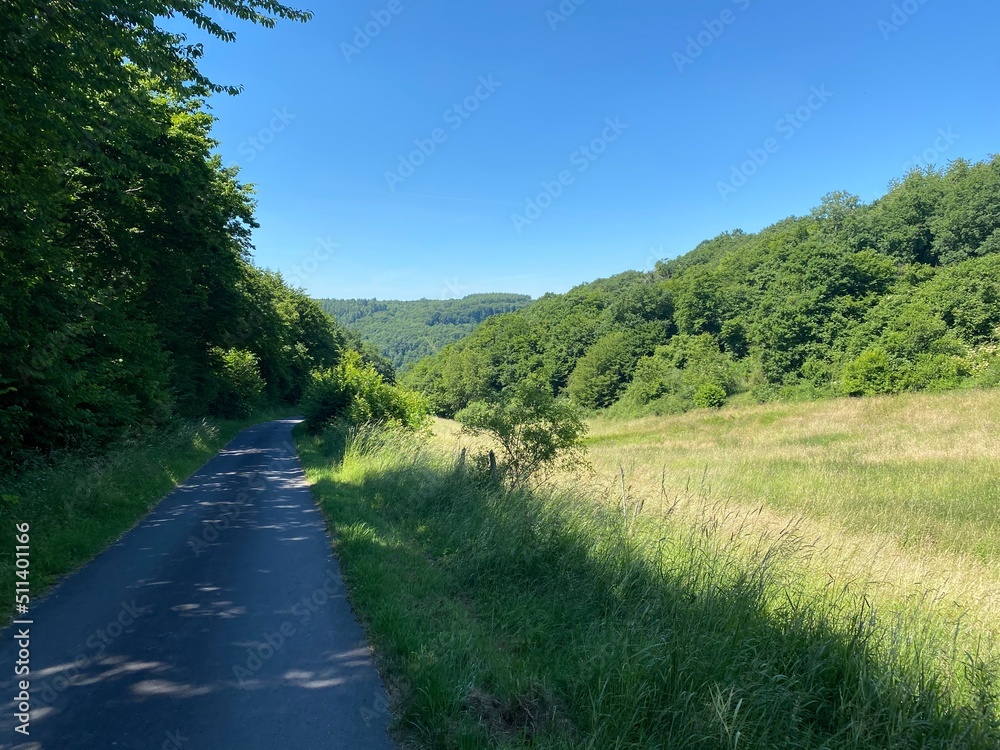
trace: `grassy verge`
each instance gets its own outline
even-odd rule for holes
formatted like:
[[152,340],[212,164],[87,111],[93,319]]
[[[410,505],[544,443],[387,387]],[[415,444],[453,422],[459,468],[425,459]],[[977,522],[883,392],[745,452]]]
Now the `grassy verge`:
[[790,526],[774,528],[700,495],[653,510],[626,493],[618,507],[581,489],[503,494],[457,466],[453,458],[411,438],[362,432],[341,448],[335,441],[298,434],[299,450],[316,495],[332,529],[356,609],[362,614],[395,697],[398,732],[405,741],[425,748],[825,748],[995,748],[1000,746],[1000,716],[996,655],[962,627],[962,614],[911,604],[901,608],[868,599],[864,581],[836,580],[818,566],[817,548]]
[[[163,496],[199,468],[241,430],[256,423],[291,413],[286,411],[263,413],[252,419],[204,421],[199,423],[180,423],[142,439],[115,446],[99,458],[64,455],[43,466],[26,471],[0,485],[0,517],[8,537],[0,547],[0,591],[13,592],[14,571],[13,563],[14,523],[30,523],[31,597],[38,598],[62,576],[80,567],[134,526]],[[12,595],[4,601],[0,618],[5,622],[11,618],[13,603]]]

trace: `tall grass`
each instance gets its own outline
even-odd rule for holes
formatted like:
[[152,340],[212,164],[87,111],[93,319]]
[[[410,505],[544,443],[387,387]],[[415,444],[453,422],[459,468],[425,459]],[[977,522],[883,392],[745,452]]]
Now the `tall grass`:
[[315,492],[333,530],[355,606],[363,616],[392,690],[401,738],[429,748],[899,748],[1000,748],[996,652],[963,629],[960,615],[944,619],[936,606],[883,607],[867,596],[864,581],[841,580],[816,570],[818,548],[792,526],[760,524],[754,513],[729,508],[698,488],[642,499],[620,476],[611,498],[578,489],[503,492],[469,472],[448,455],[408,436],[362,430],[339,440],[339,451],[323,438],[299,434],[300,451]]
[[[120,535],[134,525],[167,493],[209,459],[241,429],[276,415],[278,411],[243,420],[183,422],[115,444],[98,456],[68,452],[52,456],[0,481],[0,521],[10,536],[0,544],[0,591],[11,592],[14,587],[14,523],[30,523],[30,575],[32,599],[41,596],[59,577],[79,567],[116,540]],[[10,620],[14,598],[10,595],[0,612],[0,620]]]
[[994,568],[1000,559],[1000,518],[996,511],[1000,498],[1000,389],[995,389],[788,404],[779,403],[714,411],[701,410],[678,416],[621,421],[593,419],[587,448],[597,471],[609,475],[621,462],[647,468],[654,483],[665,466],[668,483],[677,486],[707,470],[714,494],[750,505],[762,504],[782,514],[800,514],[815,520],[828,519],[850,532],[881,534],[902,548],[918,553],[929,550],[962,554]]

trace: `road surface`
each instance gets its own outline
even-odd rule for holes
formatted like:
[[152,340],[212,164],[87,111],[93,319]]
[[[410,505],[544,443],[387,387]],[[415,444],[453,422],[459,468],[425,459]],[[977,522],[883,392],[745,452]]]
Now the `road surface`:
[[30,608],[30,735],[16,733],[14,664],[19,654],[18,625],[5,629],[0,647],[0,691],[5,707],[0,723],[0,747],[5,749],[232,750],[390,750],[386,696],[362,632],[351,612],[324,522],[309,492],[290,438],[295,420],[277,420],[248,429],[157,506],[136,528]]

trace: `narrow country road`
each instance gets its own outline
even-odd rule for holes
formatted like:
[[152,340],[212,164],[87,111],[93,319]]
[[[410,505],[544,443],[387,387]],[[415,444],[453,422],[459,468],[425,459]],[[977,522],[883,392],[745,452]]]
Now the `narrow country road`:
[[0,694],[5,706],[0,726],[0,748],[158,750],[390,750],[385,693],[359,624],[352,615],[322,517],[311,496],[290,437],[296,420],[280,420],[249,428],[158,505],[137,527],[30,609],[31,735],[17,734],[12,711],[15,694],[16,626],[6,630],[0,648]]

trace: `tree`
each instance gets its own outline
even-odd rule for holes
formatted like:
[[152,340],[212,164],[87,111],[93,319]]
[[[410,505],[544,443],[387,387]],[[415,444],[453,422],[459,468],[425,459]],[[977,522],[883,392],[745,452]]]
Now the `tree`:
[[312,374],[302,399],[302,406],[308,428],[315,433],[338,421],[351,425],[392,423],[407,429],[416,430],[425,426],[429,412],[427,401],[419,394],[388,384],[374,367],[365,363],[360,353],[350,350],[336,367],[316,370]]
[[648,352],[637,351],[624,331],[616,331],[599,339],[578,362],[569,379],[567,386],[567,393],[573,402],[586,408],[593,409],[605,408],[613,403],[629,381],[639,357]]
[[[531,377],[588,408],[608,408],[618,415],[679,412],[694,407],[694,393],[710,382],[731,395],[749,389],[757,399],[816,397],[834,392],[849,366],[851,390],[909,390],[958,386],[974,377],[967,363],[971,351],[996,344],[1000,311],[1000,156],[972,166],[960,160],[941,170],[914,170],[892,186],[884,197],[868,205],[846,193],[830,193],[809,216],[787,218],[755,234],[733,231],[702,243],[685,255],[658,264],[654,273],[627,272],[540,298],[525,309],[479,327],[469,336],[415,366],[414,370],[447,414],[473,401],[493,401],[510,385]],[[904,373],[887,379],[877,351],[856,362],[865,350],[877,350]],[[703,392],[700,401],[718,401],[718,390],[711,399]]]
[[158,27],[158,19],[179,14],[217,38],[230,42],[234,35],[221,25],[228,16],[270,27],[280,18],[304,20],[310,15],[269,0],[115,0],[45,3],[9,0],[0,17],[0,207],[0,434],[0,467],[16,465],[25,452],[76,446],[98,447],[131,429],[161,424],[177,412],[204,415],[217,395],[213,349],[245,351],[258,358],[261,370],[288,371],[274,360],[304,362],[315,355],[302,338],[267,351],[250,343],[253,331],[246,323],[257,300],[247,293],[247,278],[258,272],[249,264],[250,230],[254,227],[252,190],[238,181],[236,169],[223,167],[209,134],[213,119],[204,109],[204,97],[215,92],[237,93],[237,87],[213,83],[197,69],[202,48]]
[[213,370],[217,382],[215,398],[211,408],[214,413],[229,418],[243,418],[249,416],[257,407],[264,390],[265,382],[260,373],[258,357],[249,351],[236,349],[223,350],[214,347],[211,351]]
[[501,398],[491,402],[480,401],[471,404],[455,416],[467,433],[474,435],[487,435],[497,443],[502,454],[499,468],[505,483],[512,489],[524,486],[555,466],[579,460],[587,427],[573,407],[565,401],[555,399],[548,390],[533,383],[525,383],[506,390]]

